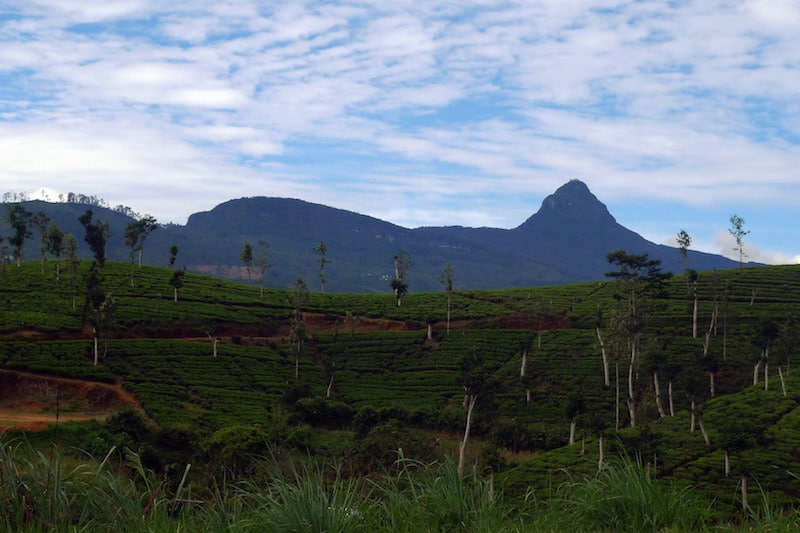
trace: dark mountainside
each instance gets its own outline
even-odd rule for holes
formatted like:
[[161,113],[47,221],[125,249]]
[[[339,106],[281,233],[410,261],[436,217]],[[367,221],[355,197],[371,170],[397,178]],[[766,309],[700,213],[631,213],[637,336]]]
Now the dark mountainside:
[[[271,265],[265,284],[275,287],[289,287],[301,276],[312,290],[319,290],[319,267],[314,247],[324,241],[330,263],[325,268],[327,292],[386,292],[393,273],[393,257],[400,249],[410,252],[412,265],[407,279],[412,292],[441,290],[437,277],[448,262],[453,266],[456,290],[520,287],[600,280],[609,269],[605,254],[620,248],[630,253],[644,253],[663,261],[664,270],[678,272],[684,269],[677,248],[654,244],[619,224],[582,181],[571,180],[545,199],[539,211],[515,229],[451,227],[428,227],[408,229],[372,217],[294,199],[256,197],[230,200],[206,212],[192,214],[185,226],[165,225],[149,236],[144,247],[144,261],[149,264],[166,265],[171,244],[179,245],[177,267],[221,276],[244,279],[248,276],[239,258],[244,240],[250,241],[256,251],[259,239],[268,242]],[[83,240],[83,229],[76,220],[90,206],[33,201],[23,203],[30,212],[44,211],[64,230],[76,234],[80,243],[82,256],[91,256]],[[99,207],[91,207],[97,219],[107,222],[112,232],[107,245],[108,259],[128,261],[129,251],[123,244],[124,228],[131,219],[121,213]],[[690,251],[690,267],[700,271],[738,267],[738,263],[722,256]],[[40,235],[36,232],[26,244],[25,259],[38,257]],[[3,235],[9,235],[8,226],[0,225]]]

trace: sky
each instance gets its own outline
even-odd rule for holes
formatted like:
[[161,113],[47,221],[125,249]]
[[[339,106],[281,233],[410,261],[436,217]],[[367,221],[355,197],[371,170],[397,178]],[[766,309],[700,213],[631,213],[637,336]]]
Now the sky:
[[583,180],[620,223],[654,242],[672,244],[681,228],[692,236],[692,249],[738,257],[728,230],[733,213],[745,219],[744,249],[750,260],[771,263],[800,263],[800,2],[793,0],[509,0],[280,1],[206,0],[0,0],[0,191],[32,193],[41,189],[94,195],[166,222],[184,224],[188,216],[230,199],[255,196],[290,197],[366,214],[406,227],[454,225],[514,228],[537,211],[543,199],[572,178]]

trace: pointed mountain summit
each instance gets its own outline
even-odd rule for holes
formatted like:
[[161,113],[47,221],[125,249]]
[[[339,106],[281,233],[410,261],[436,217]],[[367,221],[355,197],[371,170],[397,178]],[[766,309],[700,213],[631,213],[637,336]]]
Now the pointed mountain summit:
[[611,215],[605,205],[592,193],[584,182],[574,179],[560,187],[552,194],[544,199],[538,212],[527,220],[530,221],[534,218],[557,221],[578,220],[584,220],[603,221],[609,223],[617,223]]

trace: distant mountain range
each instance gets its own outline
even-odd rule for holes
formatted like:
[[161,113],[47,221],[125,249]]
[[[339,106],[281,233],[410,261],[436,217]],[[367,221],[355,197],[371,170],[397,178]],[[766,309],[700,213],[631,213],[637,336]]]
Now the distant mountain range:
[[[622,248],[630,253],[644,253],[663,262],[664,270],[678,272],[684,270],[678,248],[655,244],[619,224],[582,181],[571,180],[545,199],[538,211],[516,228],[506,229],[453,226],[409,229],[361,214],[295,199],[255,197],[227,201],[206,212],[191,214],[185,226],[167,224],[151,234],[144,244],[144,261],[149,264],[166,265],[172,243],[179,247],[177,265],[192,271],[232,278],[247,279],[240,257],[245,239],[255,247],[259,240],[268,241],[271,266],[267,275],[266,286],[288,287],[301,276],[312,290],[319,290],[319,268],[314,248],[324,241],[331,264],[325,266],[327,292],[388,292],[393,271],[393,257],[402,249],[411,255],[411,268],[407,278],[410,292],[441,290],[438,276],[448,262],[452,266],[456,290],[522,287],[599,280],[611,269],[606,259],[607,252]],[[80,253],[86,257],[92,256],[83,240],[84,231],[77,218],[91,208],[95,218],[108,223],[112,234],[107,243],[107,259],[128,261],[128,250],[123,244],[125,226],[133,219],[124,212],[77,203],[51,203],[37,200],[22,203],[31,212],[43,211],[64,230],[75,234],[81,245]],[[737,267],[738,263],[723,256],[689,250],[690,267],[700,271]],[[38,257],[38,235],[36,231],[26,246],[26,259]],[[0,233],[7,237],[11,231],[3,222]]]

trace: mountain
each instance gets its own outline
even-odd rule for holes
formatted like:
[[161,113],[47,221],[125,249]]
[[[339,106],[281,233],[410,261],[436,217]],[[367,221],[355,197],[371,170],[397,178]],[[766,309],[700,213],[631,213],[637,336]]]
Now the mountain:
[[[255,246],[261,240],[268,242],[271,265],[266,279],[267,286],[288,287],[301,276],[312,290],[319,289],[319,262],[313,248],[324,241],[331,263],[325,266],[326,290],[340,292],[387,292],[393,272],[393,257],[400,249],[410,252],[412,264],[407,280],[411,291],[441,290],[437,277],[448,261],[453,266],[456,289],[478,289],[535,286],[604,279],[609,267],[605,254],[621,248],[630,253],[644,253],[663,262],[664,270],[678,272],[684,270],[677,248],[655,244],[619,224],[583,181],[571,180],[545,199],[537,212],[514,229],[472,228],[459,226],[406,228],[365,215],[295,199],[255,197],[227,201],[208,211],[191,214],[185,226],[166,224],[153,233],[145,244],[145,263],[166,265],[170,245],[179,246],[178,263],[190,270],[243,279],[247,276],[239,257],[245,239]],[[125,212],[80,204],[31,201],[24,204],[30,212],[43,211],[65,230],[78,234],[83,256],[91,256],[82,241],[83,230],[76,219],[89,207],[97,218],[109,223],[112,235],[107,244],[107,258],[114,260],[128,260],[128,249],[123,246],[124,228],[132,220]],[[718,255],[689,251],[690,266],[698,271],[733,268],[739,263]],[[38,243],[28,244],[26,258],[37,257]],[[9,229],[0,224],[0,233],[8,235]]]

